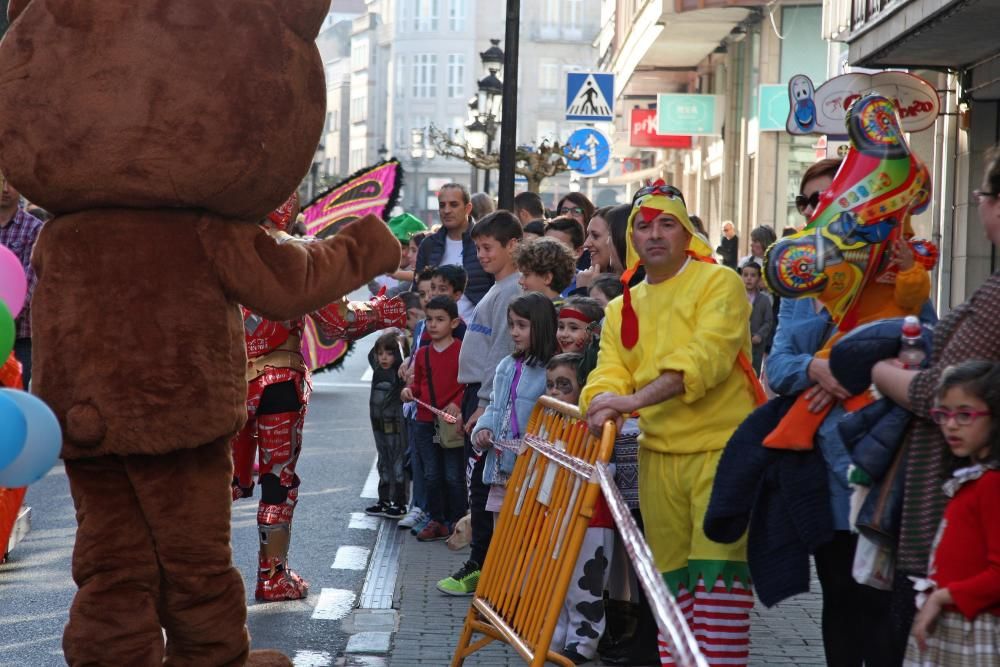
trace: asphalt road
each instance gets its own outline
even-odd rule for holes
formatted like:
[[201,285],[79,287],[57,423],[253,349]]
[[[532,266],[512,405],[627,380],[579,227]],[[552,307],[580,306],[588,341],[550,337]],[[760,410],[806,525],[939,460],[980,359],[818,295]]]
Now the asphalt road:
[[[295,516],[290,563],[311,585],[310,597],[305,601],[259,604],[253,600],[257,559],[256,501],[242,500],[233,507],[233,544],[235,564],[243,574],[248,594],[248,621],[253,647],[281,649],[301,667],[331,664],[346,646],[347,636],[341,628],[339,607],[359,593],[365,574],[365,550],[372,550],[376,535],[374,528],[349,528],[351,512],[360,512],[372,501],[360,497],[376,456],[368,419],[368,384],[362,379],[368,367],[366,357],[374,337],[359,342],[341,370],[316,376],[314,392],[305,424],[304,447],[298,470],[303,480]],[[64,665],[60,639],[75,589],[70,570],[76,524],[65,472],[60,464],[29,490],[25,501],[33,509],[32,530],[0,568],[0,667]],[[346,550],[337,558],[340,547],[361,547]],[[314,608],[321,599],[322,614]],[[344,564],[361,569],[338,567]]]

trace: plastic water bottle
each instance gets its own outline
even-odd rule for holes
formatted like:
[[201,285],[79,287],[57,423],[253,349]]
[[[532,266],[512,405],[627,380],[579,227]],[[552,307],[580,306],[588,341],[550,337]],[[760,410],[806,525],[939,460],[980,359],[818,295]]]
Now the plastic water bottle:
[[919,368],[926,356],[922,339],[922,327],[918,318],[914,316],[906,316],[902,328],[901,347],[898,358],[906,368]]

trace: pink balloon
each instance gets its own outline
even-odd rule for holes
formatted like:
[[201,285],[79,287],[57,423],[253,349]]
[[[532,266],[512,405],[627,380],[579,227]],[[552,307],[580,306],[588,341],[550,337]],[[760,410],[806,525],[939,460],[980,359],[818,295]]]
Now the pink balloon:
[[15,319],[23,308],[27,291],[27,281],[24,269],[19,258],[5,246],[0,245],[0,298]]

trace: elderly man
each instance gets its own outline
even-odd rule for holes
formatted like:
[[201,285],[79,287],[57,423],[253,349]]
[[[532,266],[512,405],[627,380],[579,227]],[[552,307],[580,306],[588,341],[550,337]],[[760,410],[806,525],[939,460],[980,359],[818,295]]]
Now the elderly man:
[[[629,220],[626,282],[642,263],[647,279],[608,305],[598,361],[580,398],[591,429],[597,433],[604,423],[638,412],[640,428],[639,493],[646,534],[657,566],[678,601],[710,664],[747,664],[749,642],[749,611],[753,604],[743,539],[731,545],[711,542],[701,528],[718,462],[728,438],[754,407],[759,388],[750,365],[749,306],[738,274],[712,262],[710,245],[693,229],[681,192],[668,185],[654,185],[637,191]],[[659,638],[662,664],[673,664],[667,643]]]
[[722,237],[716,252],[721,256],[723,265],[736,269],[738,262],[738,254],[739,240],[734,225],[731,221],[725,221],[722,225]]

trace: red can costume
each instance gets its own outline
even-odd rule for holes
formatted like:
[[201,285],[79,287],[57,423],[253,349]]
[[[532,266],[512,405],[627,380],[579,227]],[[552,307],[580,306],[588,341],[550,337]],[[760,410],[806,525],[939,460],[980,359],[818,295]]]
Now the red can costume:
[[[291,525],[300,482],[296,467],[302,444],[302,430],[311,390],[310,374],[301,354],[303,319],[280,322],[270,321],[242,307],[247,352],[247,422],[233,441],[234,472],[233,499],[252,497],[253,488],[253,462],[257,457],[261,495],[257,518],[260,546],[258,575],[255,596],[260,601],[300,599],[307,595],[309,585],[288,567]],[[400,299],[379,296],[367,302],[337,301],[309,315],[324,334],[332,338],[356,339],[382,328],[405,325],[406,308]],[[298,211],[298,197],[294,195],[268,217],[272,234],[281,242],[306,242],[283,233]]]

